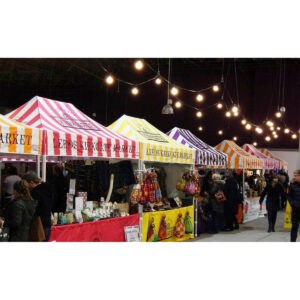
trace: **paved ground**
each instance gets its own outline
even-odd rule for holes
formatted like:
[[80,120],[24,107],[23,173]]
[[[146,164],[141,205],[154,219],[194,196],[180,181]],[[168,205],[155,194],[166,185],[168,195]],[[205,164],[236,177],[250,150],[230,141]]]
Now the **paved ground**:
[[[267,230],[268,226],[267,217],[257,219],[253,221],[245,223],[240,225],[240,229],[232,232],[222,232],[213,235],[209,234],[202,234],[198,237],[189,242],[290,242],[290,229],[283,229],[284,212],[280,211],[278,214],[277,219],[275,230],[276,232],[272,233],[268,233]],[[300,236],[298,236],[298,240],[300,240]]]

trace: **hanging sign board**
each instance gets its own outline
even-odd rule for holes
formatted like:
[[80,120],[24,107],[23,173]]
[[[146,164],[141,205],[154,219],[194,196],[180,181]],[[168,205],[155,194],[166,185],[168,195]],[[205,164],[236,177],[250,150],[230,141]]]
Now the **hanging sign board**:
[[139,242],[139,226],[126,226],[125,228],[124,226],[125,238],[126,242]]

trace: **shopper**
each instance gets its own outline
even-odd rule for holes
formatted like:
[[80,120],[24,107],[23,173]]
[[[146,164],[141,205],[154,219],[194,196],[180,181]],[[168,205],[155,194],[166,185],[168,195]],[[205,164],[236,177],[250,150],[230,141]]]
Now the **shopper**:
[[[285,192],[286,194],[288,189],[289,183],[289,176],[286,171],[282,168],[283,169],[279,171],[279,179],[283,186]],[[284,199],[282,199],[281,203],[281,207],[283,210],[286,206],[286,198]]]
[[3,200],[1,204],[3,204],[0,206],[3,206],[12,199],[14,191],[14,185],[16,182],[21,180],[22,179],[18,176],[17,169],[16,167],[11,166],[8,170],[8,176],[4,179],[3,183],[4,183],[3,189],[4,191],[4,195]]
[[9,241],[16,242],[24,242],[29,241],[30,226],[31,226],[36,207],[36,202],[31,198],[29,188],[27,182],[23,180],[15,182],[13,187],[14,193],[13,198],[7,203],[3,209],[3,217],[0,218],[0,225],[9,228],[10,232],[10,236]]
[[53,202],[53,192],[50,184],[43,182],[38,178],[36,174],[32,172],[27,172],[23,177],[24,181],[25,179],[29,185],[30,192],[33,199],[37,200],[36,216],[40,216],[43,226],[45,234],[46,240],[47,242],[50,238],[51,232],[51,214]]
[[294,172],[294,176],[293,181],[290,185],[289,194],[288,192],[287,198],[292,208],[292,215],[291,217],[292,221],[291,238],[291,242],[296,242],[300,219],[300,169],[299,169],[295,171]]
[[223,228],[227,231],[233,231],[235,227],[237,229],[240,227],[235,219],[235,215],[237,214],[238,210],[238,205],[240,194],[237,181],[235,179],[233,175],[233,174],[228,173],[227,176],[224,188],[224,193],[226,197],[227,201],[224,202],[224,210],[225,224],[225,228]]
[[217,201],[216,196],[217,192],[223,192],[225,181],[220,179],[221,178],[220,174],[213,174],[211,179],[210,179],[208,183],[209,185],[209,189],[208,193],[209,197],[209,206],[211,210],[213,223],[214,225],[213,232],[216,233],[224,229],[224,203],[222,202]]
[[68,184],[67,180],[63,174],[63,170],[61,166],[57,165],[53,167],[53,174],[52,187],[54,195],[54,201],[52,209],[53,212],[61,212],[65,213],[66,209],[66,195],[68,191]]
[[269,226],[268,228],[268,232],[275,232],[275,226],[277,215],[277,213],[280,208],[281,199],[286,197],[285,196],[284,190],[281,184],[277,175],[273,174],[272,174],[269,179],[270,179],[270,183],[266,186],[262,193],[259,201],[260,205],[261,205],[265,197],[266,196],[267,196],[266,205],[266,207],[268,215],[268,222]]

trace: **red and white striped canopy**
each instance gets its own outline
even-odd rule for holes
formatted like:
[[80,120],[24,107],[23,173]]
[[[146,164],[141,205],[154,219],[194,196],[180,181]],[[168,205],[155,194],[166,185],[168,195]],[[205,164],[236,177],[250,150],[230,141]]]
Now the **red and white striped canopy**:
[[91,157],[137,159],[139,158],[139,143],[112,131],[93,120],[76,108],[73,104],[57,101],[36,96],[20,107],[5,116],[20,122],[43,130],[43,145],[42,154],[50,156],[62,156],[66,158],[82,157]]
[[244,144],[242,148],[243,149],[250,154],[262,159],[264,164],[264,168],[267,169],[278,169],[279,167],[279,162],[276,160],[272,158],[267,156],[261,152],[254,146],[250,144]]

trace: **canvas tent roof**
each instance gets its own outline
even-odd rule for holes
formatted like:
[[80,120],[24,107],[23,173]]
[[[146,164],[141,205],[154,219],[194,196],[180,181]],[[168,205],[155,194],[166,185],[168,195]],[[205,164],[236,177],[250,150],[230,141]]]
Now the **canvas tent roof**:
[[140,142],[140,156],[141,160],[150,161],[177,163],[186,164],[194,164],[195,156],[195,150],[189,148],[178,143],[168,136],[143,119],[124,115],[109,126],[110,129],[132,139]]

